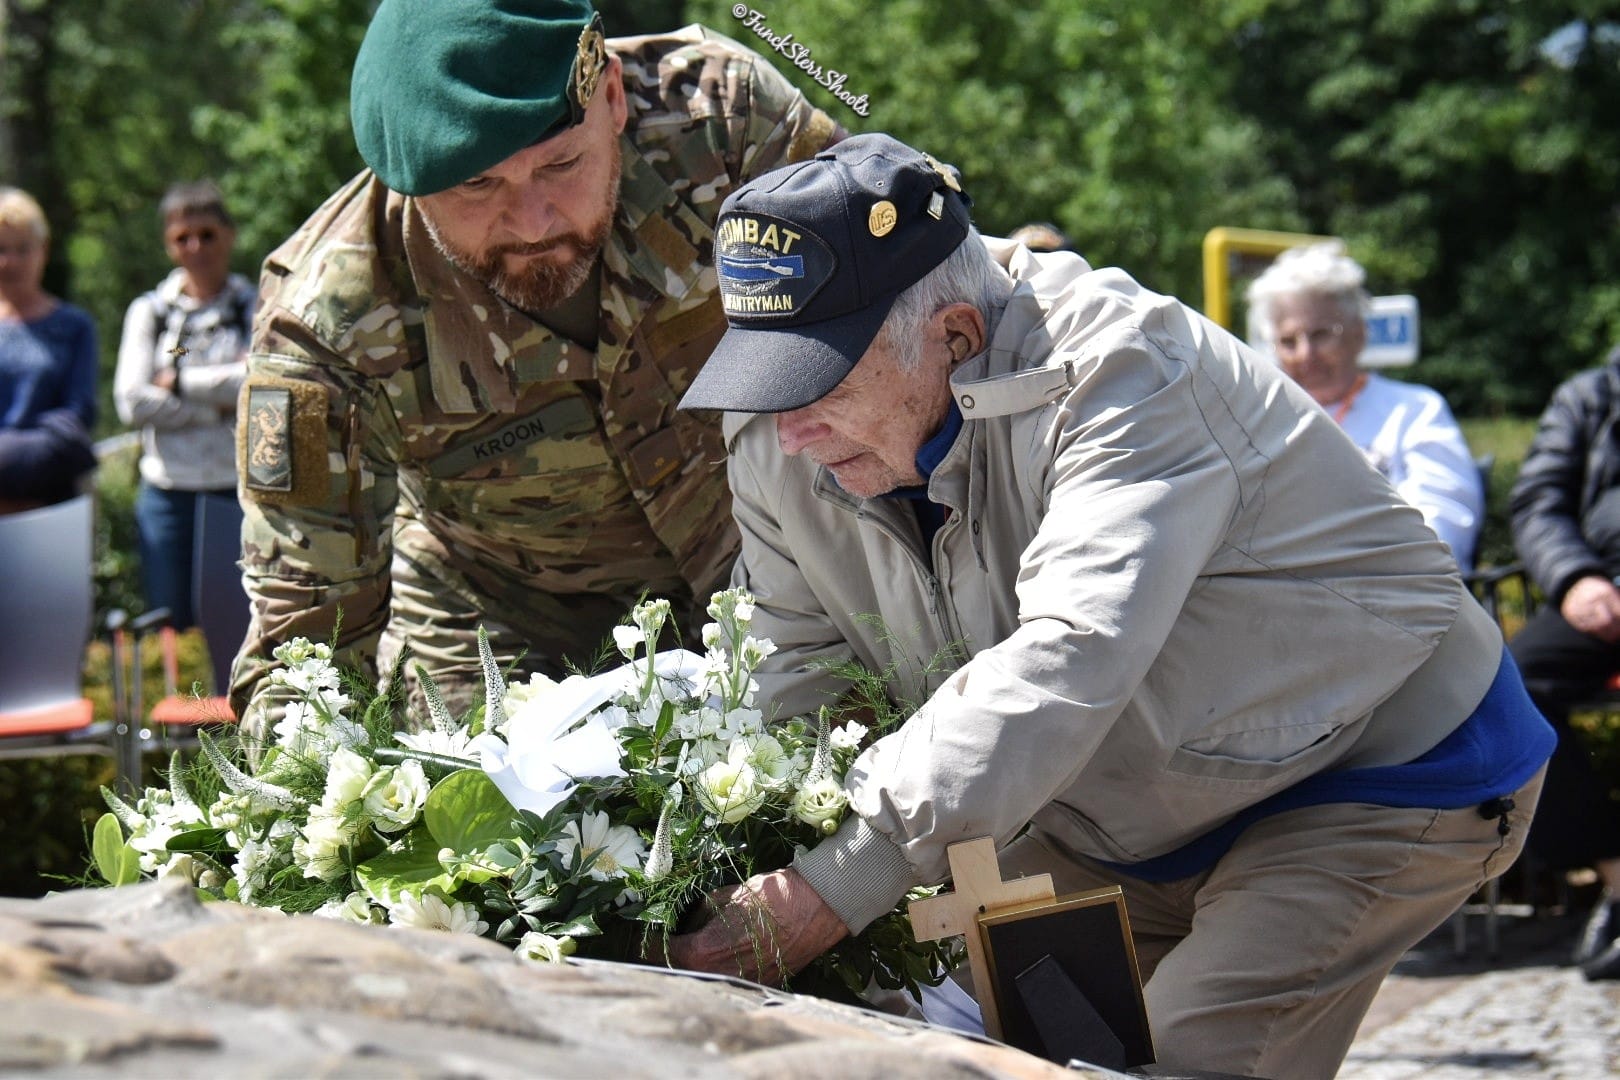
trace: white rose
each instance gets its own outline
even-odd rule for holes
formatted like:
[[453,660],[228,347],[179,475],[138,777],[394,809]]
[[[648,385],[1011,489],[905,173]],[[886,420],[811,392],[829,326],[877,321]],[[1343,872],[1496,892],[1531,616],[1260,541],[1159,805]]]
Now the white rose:
[[770,735],[762,733],[742,734],[731,742],[727,757],[745,761],[765,781],[780,787],[789,775],[791,760],[778,740]]
[[792,811],[798,819],[828,834],[834,831],[848,804],[848,795],[837,781],[829,777],[804,785],[793,797]]
[[341,815],[314,810],[293,845],[294,862],[301,866],[305,877],[329,881],[341,875],[346,869],[340,853],[350,840],[350,828]]
[[574,939],[568,936],[558,937],[531,931],[523,936],[514,951],[519,958],[536,963],[561,963],[564,959],[576,951],[577,945]]
[[329,810],[339,810],[362,798],[372,774],[372,767],[365,758],[347,748],[339,747],[333,751],[328,761],[327,783],[323,795],[321,806]]
[[754,768],[745,761],[728,758],[706,768],[697,778],[696,785],[698,796],[703,805],[723,823],[735,823],[749,816],[764,804],[768,792],[759,785]]
[[380,770],[371,777],[362,793],[366,813],[381,831],[394,832],[409,826],[418,818],[428,796],[430,786],[419,762],[409,759],[398,766]]

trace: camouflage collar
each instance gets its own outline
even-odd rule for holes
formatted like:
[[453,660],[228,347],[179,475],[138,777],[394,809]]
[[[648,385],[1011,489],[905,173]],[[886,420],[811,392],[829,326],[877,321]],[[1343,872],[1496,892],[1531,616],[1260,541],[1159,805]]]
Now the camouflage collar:
[[[620,209],[603,255],[599,348],[594,354],[500,300],[486,286],[459,271],[438,253],[413,201],[407,199],[402,226],[405,255],[421,301],[434,398],[446,413],[472,413],[511,408],[521,383],[557,379],[604,378],[618,366],[637,325],[660,301],[681,299],[704,282],[706,265],[699,256],[712,243],[712,229],[696,215],[642,156],[629,139],[621,136],[623,158]],[[465,342],[488,341],[493,347],[467,356]]]

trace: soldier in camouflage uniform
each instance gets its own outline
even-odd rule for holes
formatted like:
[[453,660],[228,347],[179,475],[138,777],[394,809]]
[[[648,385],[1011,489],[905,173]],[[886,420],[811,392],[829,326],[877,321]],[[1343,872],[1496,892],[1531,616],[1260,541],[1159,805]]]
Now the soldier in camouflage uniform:
[[[383,0],[356,62],[352,100],[357,140],[370,167],[334,195],[266,263],[243,406],[239,458],[244,509],[243,564],[253,621],[233,674],[233,704],[250,733],[262,735],[279,710],[267,681],[273,646],[297,636],[338,641],[344,663],[386,673],[405,644],[459,707],[470,703],[480,685],[475,630],[484,625],[499,658],[556,675],[565,658],[587,663],[643,591],[689,602],[724,584],[736,550],[717,419],[677,412],[676,405],[725,327],[712,263],[714,220],[723,199],[744,180],[819,151],[843,132],[755,54],[701,28],[604,42],[584,0]],[[579,205],[599,207],[600,233],[592,232]],[[511,282],[538,264],[539,288]]]

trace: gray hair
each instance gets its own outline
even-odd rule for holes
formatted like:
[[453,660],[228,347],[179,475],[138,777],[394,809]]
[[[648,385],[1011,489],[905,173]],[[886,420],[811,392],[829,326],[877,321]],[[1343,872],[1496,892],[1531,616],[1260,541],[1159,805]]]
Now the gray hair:
[[923,277],[900,293],[890,310],[874,343],[881,343],[895,355],[902,369],[915,369],[921,362],[924,338],[923,331],[929,319],[943,307],[959,302],[973,305],[988,319],[993,309],[1002,302],[1008,290],[1005,277],[992,260],[977,230],[970,225],[967,235],[953,253]]
[[1365,270],[1349,256],[1342,241],[1331,240],[1284,251],[1251,283],[1246,292],[1250,326],[1268,343],[1272,338],[1275,325],[1275,304],[1280,299],[1301,295],[1321,296],[1335,302],[1347,320],[1365,320],[1370,307],[1370,297],[1364,287]]

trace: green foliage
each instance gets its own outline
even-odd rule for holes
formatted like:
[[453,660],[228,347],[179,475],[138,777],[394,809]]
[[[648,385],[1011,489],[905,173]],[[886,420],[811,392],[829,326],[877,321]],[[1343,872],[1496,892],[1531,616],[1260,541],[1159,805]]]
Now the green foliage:
[[434,786],[425,805],[423,813],[427,828],[440,848],[448,848],[461,855],[471,855],[509,836],[516,811],[485,772],[475,769],[466,769],[451,774]]
[[64,886],[63,880],[80,878],[86,872],[91,831],[102,811],[97,787],[112,783],[114,770],[111,758],[89,755],[0,761],[0,835],[6,842],[0,845],[0,895],[33,897]]
[[819,0],[814,5],[766,6],[765,26],[812,50],[815,64],[849,75],[844,89],[869,98],[870,116],[863,118],[779,54],[718,0],[698,0],[687,7],[692,17],[766,54],[814,102],[851,130],[886,131],[961,168],[980,230],[1001,236],[1029,220],[1051,220],[1063,228],[1095,265],[1123,265],[1149,286],[1197,300],[1201,235],[1216,223],[1288,228],[1299,224],[1288,182],[1264,172],[1257,126],[1233,113],[1221,99],[1222,75],[1211,60],[1226,45],[1213,21],[1166,2],[1102,0],[1079,7],[1061,0],[1033,3],[996,0],[966,7],[902,0],[874,7],[859,0]]
[[1489,455],[1495,458],[1486,493],[1486,518],[1476,556],[1478,566],[1504,566],[1517,560],[1512,544],[1509,515],[1509,495],[1536,428],[1535,421],[1504,418],[1492,420],[1465,420],[1460,423],[1474,457]]
[[117,816],[108,812],[98,819],[94,829],[92,843],[92,854],[96,870],[107,884],[114,886],[130,884],[138,880],[140,876],[138,856],[125,840]]
[[1620,267],[1620,244],[1612,227],[1616,181],[1620,176],[1620,47],[1614,3],[1485,4],[1473,2],[1339,0],[1322,6],[1289,0],[1251,0],[1223,12],[1235,42],[1232,101],[1259,127],[1264,165],[1291,181],[1311,231],[1342,234],[1368,269],[1375,292],[1414,292],[1424,307],[1424,355],[1412,376],[1443,391],[1460,415],[1534,413],[1563,377],[1594,362],[1620,334],[1620,297],[1612,284]]
[[[1413,291],[1423,303],[1425,354],[1412,376],[1443,391],[1461,416],[1535,413],[1560,378],[1595,361],[1620,335],[1620,245],[1612,226],[1620,160],[1620,6],[1610,0],[1489,5],[1472,0],[1245,1],[1194,9],[1165,0],[1044,0],[947,7],[924,0],[827,0],[762,8],[762,24],[808,49],[826,81],[867,100],[863,117],[762,39],[719,0],[607,0],[601,5],[611,33],[640,33],[697,20],[765,54],[798,88],[852,130],[886,130],[961,167],[983,231],[1002,234],[1031,219],[1056,221],[1095,265],[1121,265],[1151,287],[1199,302],[1201,236],[1218,224],[1344,235],[1379,292]],[[0,181],[18,181],[40,194],[59,237],[47,283],[90,309],[102,331],[106,391],[124,306],[166,271],[154,206],[169,181],[215,174],[241,219],[237,269],[248,273],[360,164],[348,127],[347,94],[351,63],[375,0],[188,0],[156,17],[138,0],[0,0],[8,28],[0,47]]]

